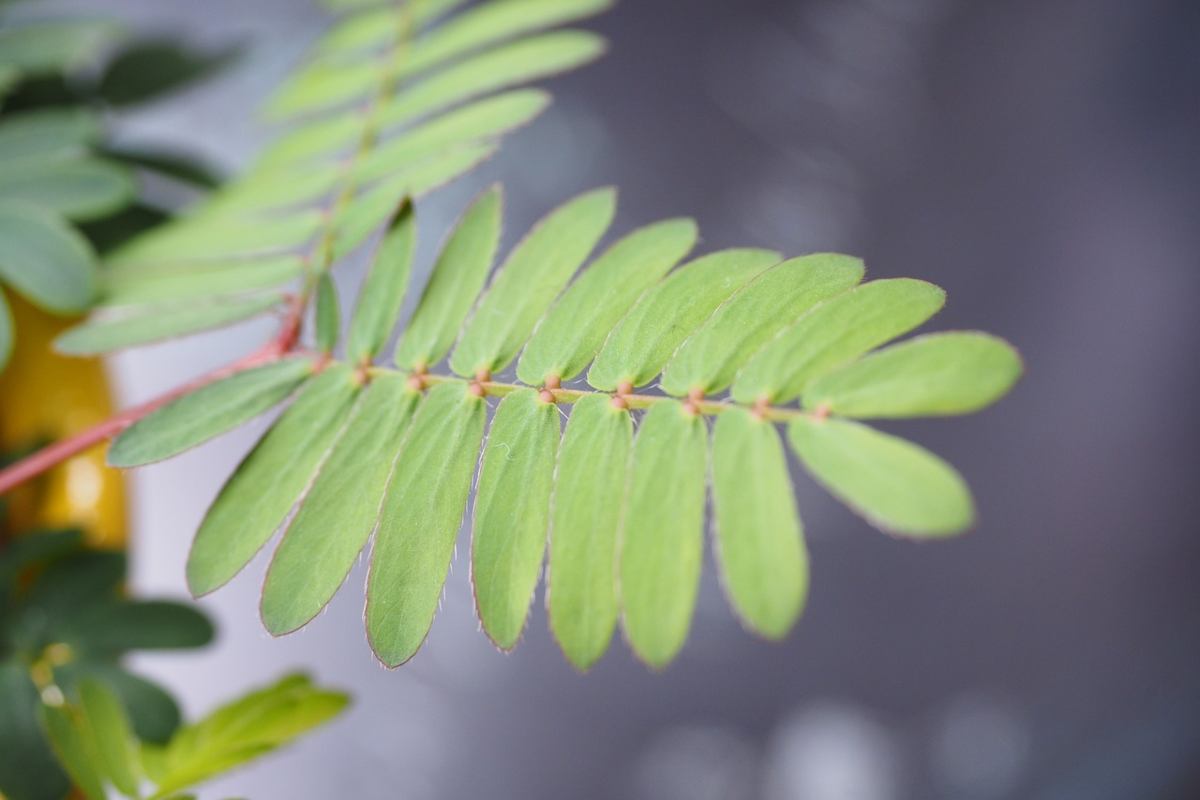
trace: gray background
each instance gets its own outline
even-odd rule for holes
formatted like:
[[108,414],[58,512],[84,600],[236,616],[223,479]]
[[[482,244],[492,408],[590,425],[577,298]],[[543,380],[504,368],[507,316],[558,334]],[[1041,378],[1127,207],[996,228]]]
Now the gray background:
[[[798,491],[813,554],[813,591],[802,623],[783,645],[768,645],[743,632],[726,607],[709,564],[692,639],[666,675],[649,675],[619,643],[591,675],[579,677],[555,651],[540,605],[516,654],[498,655],[476,629],[462,559],[456,562],[428,645],[410,666],[388,673],[373,662],[361,633],[361,568],[325,614],[299,635],[272,641],[255,618],[263,559],[203,605],[220,621],[221,641],[202,655],[142,660],[198,713],[229,694],[299,665],[357,695],[354,711],[323,732],[204,793],[262,798],[581,798],[873,800],[908,798],[1188,798],[1200,796],[1197,648],[1196,366],[1200,187],[1200,3],[1160,0],[738,0],[630,0],[594,25],[614,40],[605,61],[554,83],[556,107],[510,141],[499,160],[422,206],[422,226],[438,233],[485,182],[506,181],[510,235],[579,190],[611,182],[622,188],[617,230],[678,213],[698,219],[708,248],[757,244],[796,253],[833,248],[864,255],[871,276],[921,276],[947,287],[951,301],[936,326],[986,328],[1021,347],[1029,372],[1010,399],[974,418],[897,426],[961,468],[976,491],[982,523],[962,540],[923,546],[883,538],[800,478]],[[206,44],[245,40],[249,54],[235,72],[125,123],[128,138],[185,141],[229,169],[246,162],[267,137],[253,109],[323,27],[325,18],[300,0],[79,0],[66,6],[114,14]],[[187,545],[208,500],[263,426],[257,425],[136,475],[136,587],[148,593],[180,594]],[[255,325],[117,358],[122,399],[133,403],[247,351],[268,331]],[[346,295],[361,276],[343,272]]]

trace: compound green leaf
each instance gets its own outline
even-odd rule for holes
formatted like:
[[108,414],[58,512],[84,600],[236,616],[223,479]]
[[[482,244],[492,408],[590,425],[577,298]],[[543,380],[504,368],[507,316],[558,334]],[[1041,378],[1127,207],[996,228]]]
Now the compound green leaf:
[[1020,375],[1022,368],[1020,357],[1012,347],[998,337],[976,332],[950,332],[919,337],[881,350],[814,381],[804,394],[806,408],[826,408],[841,416],[865,418],[889,418],[964,414],[986,407],[1008,392]]
[[105,800],[104,782],[97,762],[98,758],[86,729],[86,723],[79,710],[69,706],[53,706],[42,704],[39,709],[41,724],[59,760],[80,792],[89,800]]
[[483,285],[495,256],[500,236],[502,209],[502,191],[497,184],[478,197],[458,221],[443,247],[411,320],[397,345],[394,361],[399,367],[422,371],[441,360],[447,354]]
[[187,583],[194,596],[202,596],[222,586],[238,573],[253,557],[279,527],[309,485],[344,426],[359,390],[347,365],[332,365],[305,385],[291,405],[248,454],[222,488],[200,525],[187,560]]
[[726,593],[739,616],[748,627],[766,637],[779,640],[787,634],[802,611],[808,588],[808,559],[784,452],[774,425],[740,408],[718,414],[713,433],[713,494],[716,554]]
[[73,618],[60,636],[81,652],[110,655],[131,650],[162,650],[187,649],[201,647],[211,642],[214,633],[213,626],[206,617],[192,607],[168,601],[116,601],[88,606]]
[[759,351],[739,373],[732,387],[732,396],[740,403],[751,403],[763,399],[774,402],[787,402],[799,396],[811,381],[922,324],[943,306],[945,292],[935,285],[912,279],[890,279],[869,282],[819,304]]
[[[432,75],[408,87],[384,103],[378,117],[383,126],[394,126],[403,124],[481,95],[574,69],[599,57],[606,47],[602,37],[584,31],[558,31],[524,39],[487,51]],[[343,139],[337,143],[343,145],[351,143]]]
[[510,650],[516,644],[524,628],[541,569],[549,521],[550,501],[560,429],[557,405],[543,401],[534,389],[522,389],[505,396],[500,402],[488,434],[477,483],[471,553],[471,574],[477,613],[487,636],[502,650]]
[[107,215],[125,206],[133,199],[136,190],[132,177],[126,169],[114,163],[90,158],[72,158],[63,160],[33,160],[17,165],[8,165],[0,170],[0,201],[25,201],[75,220],[88,220]]
[[408,387],[402,375],[390,374],[375,378],[365,391],[345,433],[339,438],[276,550],[263,587],[261,614],[266,629],[275,635],[291,632],[308,623],[327,605],[345,579],[376,526],[391,470],[421,395]]
[[699,330],[682,344],[663,371],[661,386],[667,393],[682,395],[697,390],[705,394],[715,393],[729,386],[739,369],[766,343],[820,301],[845,291],[859,282],[863,274],[863,263],[858,259],[835,254],[818,254],[791,259],[776,265],[730,297]]
[[962,479],[952,467],[934,455],[912,443],[852,421],[799,417],[790,422],[788,431],[790,443],[809,472],[834,495],[873,525],[886,532],[915,537],[937,537],[959,533],[973,525],[974,511],[970,493]]
[[732,294],[770,267],[779,262],[779,253],[755,249],[731,249],[710,254],[685,264],[643,295],[630,312],[609,335],[588,373],[588,382],[597,389],[614,392],[621,383],[628,382],[635,387],[647,384],[658,374],[678,347]]
[[100,681],[88,679],[80,682],[78,689],[82,708],[92,740],[93,751],[97,756],[97,765],[111,784],[128,797],[138,797],[141,771],[134,735],[129,721],[115,693]]
[[596,355],[608,334],[646,290],[657,282],[689,252],[696,242],[697,230],[693,220],[675,219],[644,227],[621,239],[595,260],[568,289],[540,323],[518,362],[517,375],[525,383],[536,387],[552,376],[566,382],[576,377]]
[[6,117],[0,127],[0,164],[6,170],[41,160],[56,160],[81,154],[101,136],[101,123],[95,114],[83,108],[63,108],[22,112]]
[[644,416],[634,444],[620,539],[620,595],[625,636],[637,655],[653,668],[662,669],[674,658],[686,640],[693,614],[702,564],[707,463],[706,428],[702,418],[687,411],[681,404],[672,401],[656,403]]
[[112,311],[92,318],[60,335],[54,344],[56,350],[67,355],[84,356],[102,354],[202,332],[261,315],[278,308],[283,296],[272,294],[247,298],[215,299],[206,304],[178,305],[132,306],[121,312]]
[[367,587],[366,624],[369,642],[379,660],[390,668],[408,661],[419,650],[431,625],[446,577],[470,488],[483,435],[486,415],[486,401],[470,393],[464,383],[450,382],[432,387],[414,418],[409,435],[401,449],[387,494],[376,537]]
[[404,169],[424,158],[471,144],[496,138],[533,120],[549,105],[550,95],[538,90],[517,90],[485,99],[451,111],[381,144],[358,163],[354,171],[354,178],[363,183],[379,180]]
[[0,200],[0,278],[32,303],[52,312],[74,312],[86,308],[95,291],[95,257],[88,242],[54,213],[26,203]]
[[450,361],[451,369],[460,375],[473,376],[480,371],[497,372],[509,364],[526,341],[538,322],[608,228],[615,212],[616,197],[613,189],[601,189],[586,193],[559,207],[544,218],[513,251],[495,276],[467,325]]
[[632,418],[627,410],[614,407],[609,397],[589,394],[573,405],[559,453],[553,496],[547,598],[550,627],[565,656],[581,671],[589,668],[607,651],[618,616],[617,585],[617,539],[633,434]]
[[316,345],[319,351],[329,355],[337,345],[340,331],[340,312],[335,285],[329,273],[324,271],[318,279],[314,307],[314,321]]
[[297,357],[282,360],[246,370],[209,384],[177,399],[134,423],[116,438],[108,451],[108,463],[118,467],[134,467],[169,458],[237,427],[283,402],[299,384],[312,374],[312,360]]
[[397,323],[409,281],[413,254],[416,244],[416,231],[412,203],[405,201],[396,212],[381,242],[360,293],[357,306],[351,322],[348,338],[347,356],[353,363],[368,363],[383,348]]

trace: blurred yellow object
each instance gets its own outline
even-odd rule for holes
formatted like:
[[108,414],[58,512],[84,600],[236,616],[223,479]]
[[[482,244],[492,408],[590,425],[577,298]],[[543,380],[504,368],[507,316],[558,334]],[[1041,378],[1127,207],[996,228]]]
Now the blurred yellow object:
[[[52,351],[52,341],[75,321],[52,317],[9,293],[5,293],[14,317],[16,346],[8,366],[0,374],[0,452],[9,455],[25,453],[88,428],[108,418],[112,412],[110,387],[100,359],[67,358]],[[127,530],[124,483],[120,472],[105,465],[105,445],[99,445],[66,461],[8,494],[8,523],[14,534],[33,529],[74,527],[82,530],[89,546],[116,550],[125,547]]]

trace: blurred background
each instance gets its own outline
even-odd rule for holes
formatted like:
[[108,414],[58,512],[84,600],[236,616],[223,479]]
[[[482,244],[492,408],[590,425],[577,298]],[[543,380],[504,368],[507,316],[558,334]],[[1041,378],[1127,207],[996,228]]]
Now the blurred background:
[[[586,188],[611,182],[622,189],[617,231],[669,215],[695,216],[709,248],[754,244],[795,253],[835,249],[865,256],[870,277],[916,276],[944,285],[951,298],[936,327],[978,327],[1007,337],[1023,351],[1029,372],[1010,398],[977,417],[894,426],[958,465],[974,488],[982,521],[963,539],[924,546],[880,536],[796,473],[812,559],[812,589],[805,617],[784,644],[766,644],[743,631],[726,606],[710,562],[692,635],[681,657],[664,675],[649,674],[618,642],[591,675],[577,675],[556,651],[539,601],[522,645],[512,656],[494,652],[473,616],[464,559],[457,560],[427,646],[410,665],[390,673],[374,662],[361,631],[362,564],[325,614],[298,635],[273,641],[256,619],[264,558],[202,605],[219,621],[220,641],[202,655],[143,657],[139,666],[177,691],[191,715],[297,665],[357,695],[354,710],[325,731],[211,789],[211,796],[285,797],[699,800],[1087,799],[1200,798],[1200,611],[1196,408],[1200,278],[1200,4],[1183,0],[628,0],[593,25],[611,38],[612,51],[601,63],[554,82],[555,109],[512,139],[498,160],[422,205],[422,226],[440,232],[484,184],[504,180],[509,198],[507,231],[522,231],[552,206]],[[139,27],[215,48],[244,44],[242,63],[216,79],[120,123],[122,138],[184,143],[228,172],[246,164],[271,135],[253,111],[328,22],[303,0],[57,0],[49,7],[119,16]],[[134,588],[180,596],[188,544],[208,501],[265,425],[259,423],[134,477]],[[256,324],[121,356],[112,363],[123,403],[138,402],[248,351],[269,329]],[[339,274],[348,297],[362,276],[351,269]],[[441,234],[425,235],[422,271]]]

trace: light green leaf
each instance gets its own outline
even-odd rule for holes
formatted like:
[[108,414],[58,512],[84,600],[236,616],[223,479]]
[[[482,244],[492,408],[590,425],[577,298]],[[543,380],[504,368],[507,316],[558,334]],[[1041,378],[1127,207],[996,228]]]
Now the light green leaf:
[[476,491],[471,553],[471,574],[477,612],[486,635],[502,650],[512,650],[523,631],[541,569],[549,522],[550,500],[560,430],[558,408],[553,402],[544,402],[534,389],[522,389],[505,396],[500,402],[487,437]]
[[801,613],[808,590],[808,559],[784,452],[774,425],[740,408],[718,414],[713,433],[713,494],[716,553],[726,593],[739,616],[749,628],[771,639],[783,639]]
[[1020,375],[1022,368],[1020,357],[1012,347],[998,337],[976,332],[950,332],[919,337],[881,350],[814,381],[803,396],[806,408],[826,408],[841,416],[868,418],[888,418],[964,414],[986,407],[1008,392]]
[[616,584],[617,539],[633,434],[632,416],[626,410],[614,407],[609,397],[589,394],[573,405],[559,453],[553,494],[547,598],[550,627],[565,656],[578,668],[585,671],[601,657],[608,648],[618,615]]
[[0,372],[6,366],[13,350],[14,334],[14,329],[11,311],[4,293],[0,290]]
[[468,323],[450,361],[451,369],[460,375],[473,376],[481,370],[497,373],[510,363],[527,339],[537,323],[607,229],[615,211],[616,198],[613,189],[600,189],[581,195],[548,214],[512,252],[495,276]]
[[0,169],[0,203],[7,201],[25,201],[75,220],[88,220],[107,215],[129,204],[133,199],[136,189],[132,177],[126,169],[111,162],[89,158],[74,158],[65,160],[31,160],[18,165],[7,165]]
[[335,717],[343,711],[349,701],[345,694],[318,688],[305,676],[296,675],[285,678],[274,685],[254,692],[217,710],[199,722],[181,729],[172,739],[162,758],[163,773],[154,797],[162,798],[245,764],[271,752]]
[[159,304],[225,296],[279,287],[303,274],[306,265],[300,257],[292,255],[221,261],[206,261],[189,264],[148,265],[142,264],[104,269],[100,274],[101,286],[99,302],[104,306]]
[[486,93],[500,90],[570,70],[594,60],[602,54],[605,44],[601,37],[582,31],[558,31],[524,39],[487,51],[432,75],[406,88],[384,103],[379,115],[381,124],[388,127],[403,124]]
[[329,273],[324,271],[318,278],[314,308],[314,319],[316,346],[322,353],[330,354],[337,345],[340,331],[340,312],[335,285]]
[[550,95],[538,90],[518,90],[492,97],[458,108],[380,144],[356,165],[353,175],[358,182],[367,183],[384,178],[410,167],[414,162],[468,145],[499,137],[532,121],[549,105]]
[[267,104],[263,112],[270,120],[281,120],[304,113],[327,109],[358,99],[376,95],[383,86],[388,74],[395,71],[394,65],[401,59],[394,51],[385,58],[350,62],[328,59],[315,61],[291,75]]
[[405,201],[397,210],[382,240],[361,290],[355,312],[352,319],[348,338],[347,357],[354,363],[368,363],[383,348],[397,323],[410,277],[413,254],[416,244],[416,227],[411,202]]
[[95,114],[82,107],[48,109],[22,112],[5,117],[0,127],[0,164],[5,170],[39,160],[55,160],[83,153],[89,145],[97,141],[101,133],[101,123]]
[[239,572],[280,526],[298,499],[302,496],[344,426],[359,390],[348,366],[334,364],[305,384],[297,398],[241,462],[209,509],[195,537],[187,562],[188,589],[198,597],[219,588]]
[[146,306],[136,306],[119,313],[114,311],[94,317],[62,334],[54,342],[55,349],[64,354],[82,356],[102,354],[202,332],[261,315],[279,307],[283,299],[279,294],[254,297],[216,300],[205,304]]
[[771,251],[752,249],[732,249],[709,254],[682,266],[645,294],[608,337],[588,373],[588,382],[597,389],[614,392],[621,383],[628,382],[635,387],[647,384],[657,375],[681,343],[698,328],[733,293],[771,266],[779,262],[779,254]]
[[340,587],[377,524],[388,480],[410,420],[421,396],[407,386],[404,378],[396,373],[375,378],[363,394],[345,433],[339,438],[276,550],[262,590],[261,614],[265,626],[274,636],[291,632],[310,622],[327,604]]
[[114,466],[128,468],[166,459],[240,426],[284,401],[293,390],[312,373],[312,360],[305,358],[289,358],[246,370],[202,387],[173,401],[136,422],[118,436],[108,450],[108,462]]
[[575,378],[596,355],[608,334],[646,290],[660,279],[690,251],[696,241],[697,229],[692,219],[674,219],[644,227],[618,241],[585,270],[538,325],[518,364],[517,375],[525,383],[535,387],[552,377],[565,381]]
[[53,312],[74,312],[86,308],[95,291],[95,257],[88,242],[54,213],[29,204],[12,201],[0,201],[0,278],[16,291],[38,306]]
[[303,246],[324,228],[325,218],[317,209],[303,209],[272,217],[257,217],[234,211],[228,215],[199,211],[137,237],[130,243],[108,257],[107,265],[123,267],[146,264],[159,267],[173,264],[189,266],[198,262],[274,255]]
[[478,197],[458,221],[443,247],[411,320],[397,345],[394,361],[398,366],[409,369],[423,370],[442,359],[447,354],[485,281],[498,246],[502,213],[502,191],[497,184]]
[[98,757],[97,765],[113,786],[128,797],[138,797],[141,772],[135,740],[129,721],[116,695],[102,682],[89,679],[80,682],[78,689],[82,706],[92,738],[93,751]]
[[944,536],[962,532],[974,523],[974,509],[968,488],[955,470],[941,459],[912,443],[851,421],[798,417],[790,423],[788,431],[790,443],[808,471],[833,494],[873,525],[886,532],[917,537]]
[[758,352],[739,373],[732,387],[732,397],[740,403],[752,403],[762,399],[774,402],[787,402],[799,396],[811,381],[922,324],[942,307],[946,293],[935,285],[912,279],[891,279],[872,281],[820,303]]
[[98,762],[98,755],[92,746],[86,731],[85,722],[77,709],[67,706],[51,706],[43,704],[39,710],[41,723],[54,751],[75,785],[88,800],[105,800],[106,796]]
[[179,725],[180,713],[177,705],[170,695],[158,685],[125,671],[106,658],[105,660],[76,660],[54,669],[54,680],[69,693],[83,680],[91,678],[101,680],[118,695],[130,718],[135,735],[141,740],[158,743],[166,741]]
[[206,617],[192,607],[168,601],[121,601],[93,605],[83,610],[72,620],[60,636],[79,651],[107,655],[132,650],[165,650],[198,648],[210,643],[214,634],[213,627]]
[[462,382],[448,382],[431,388],[412,422],[411,430],[401,450],[386,498],[376,537],[367,587],[366,624],[370,645],[383,665],[394,668],[412,658],[423,643],[437,608],[469,492],[485,424],[486,406],[484,400],[471,394]]
[[268,164],[247,172],[235,182],[211,196],[204,207],[204,214],[228,216],[243,214],[262,214],[314,203],[332,191],[344,173],[344,165],[331,163],[306,163],[302,167],[288,164],[280,166]]
[[[403,21],[404,31],[414,31],[431,20],[463,4],[466,0],[419,0],[405,6],[402,17],[398,17],[397,8],[392,4],[355,14],[344,19],[319,40],[316,49],[321,54],[356,55],[358,51],[377,47],[394,42],[399,28],[398,21]],[[322,0],[323,4],[332,10],[343,11],[380,5],[380,0]]]
[[835,254],[817,254],[788,260],[773,267],[730,297],[699,330],[681,345],[663,371],[661,386],[667,393],[681,395],[697,390],[705,394],[718,392],[729,386],[738,371],[761,347],[817,303],[846,290],[858,283],[864,274],[861,260]]
[[352,114],[343,114],[309,120],[297,124],[276,140],[259,156],[257,168],[265,172],[280,168],[281,172],[292,168],[298,162],[305,161],[304,167],[315,165],[313,159],[340,155],[358,143],[363,131],[363,121],[360,116]]
[[702,562],[707,463],[706,430],[704,420],[673,401],[656,403],[643,418],[634,444],[620,539],[620,597],[625,635],[636,654],[654,669],[664,668],[676,655],[687,637],[693,615]]

